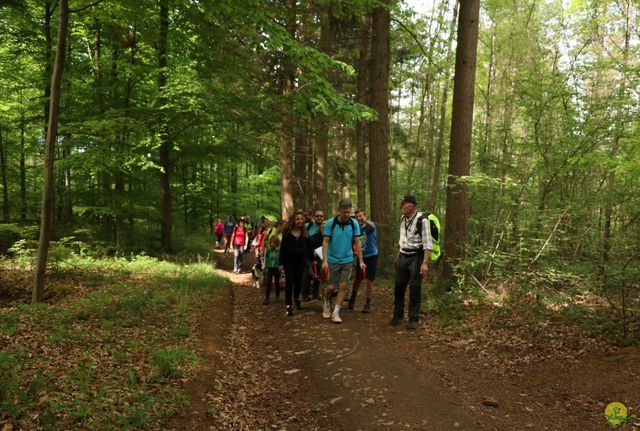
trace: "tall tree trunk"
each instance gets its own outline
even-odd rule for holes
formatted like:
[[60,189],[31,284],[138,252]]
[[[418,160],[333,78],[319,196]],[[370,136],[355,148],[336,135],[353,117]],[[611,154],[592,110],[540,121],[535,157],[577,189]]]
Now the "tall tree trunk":
[[[428,75],[427,73],[421,86],[420,104],[418,118],[414,154],[418,154],[421,152],[422,136],[424,128],[425,110],[425,103],[429,85],[428,82]],[[418,157],[411,157],[408,168],[407,173],[408,184],[411,190],[413,186],[413,176]],[[426,162],[429,162],[428,158]]]
[[468,0],[460,3],[460,15],[458,23],[458,31],[454,85],[448,180],[445,232],[445,258],[443,270],[443,279],[453,281],[453,265],[464,259],[467,234],[467,225],[469,214],[467,187],[464,181],[459,181],[460,177],[469,175],[470,169],[471,139],[472,134],[475,78],[476,65],[480,0]]
[[379,115],[378,121],[370,123],[369,175],[370,179],[370,195],[371,217],[378,225],[379,234],[378,238],[382,255],[390,255],[392,242],[390,224],[390,196],[388,142],[389,126],[389,92],[388,88],[389,70],[389,46],[390,40],[389,27],[390,21],[389,0],[382,1],[384,6],[377,7],[373,10],[372,21],[371,73],[370,94],[371,106]]
[[307,167],[308,163],[307,160],[309,156],[308,151],[309,151],[308,146],[307,131],[304,120],[298,117],[297,122],[295,138],[295,156],[294,179],[294,201],[297,207],[306,209],[308,205],[305,187],[305,181],[308,176]]
[[[370,12],[363,13],[360,32],[358,69],[357,85],[356,102],[366,105],[368,104],[368,91],[367,86],[369,82],[369,72],[368,68],[369,56],[369,50],[371,42],[371,25]],[[364,121],[359,121],[356,125],[355,134],[357,174],[357,204],[360,209],[366,209],[366,143],[369,133],[368,122]]]
[[6,153],[3,140],[2,129],[0,129],[0,172],[2,184],[3,192],[3,217],[4,223],[10,223],[10,213],[8,192],[7,175],[7,166]]
[[171,155],[172,143],[168,135],[168,127],[166,115],[162,111],[167,102],[164,92],[167,81],[168,51],[169,11],[169,0],[160,0],[160,7],[159,35],[158,48],[158,61],[159,71],[158,78],[159,96],[158,100],[159,114],[159,138],[160,142],[159,155],[159,163],[162,169],[160,176],[160,189],[161,231],[161,240],[163,251],[167,253],[173,253],[172,238],[172,202],[170,177],[172,173],[172,166]]
[[32,304],[41,301],[44,293],[44,279],[50,239],[51,217],[53,206],[54,170],[55,143],[57,138],[57,133],[60,103],[60,93],[62,76],[65,60],[67,29],[69,13],[67,0],[59,0],[59,12],[55,62],[51,79],[49,119],[45,144],[44,177],[42,197],[41,222],[37,264],[32,297]]
[[21,107],[20,126],[20,203],[20,219],[22,224],[26,223],[27,215],[26,179],[26,165],[25,142],[25,136],[26,122],[24,112],[23,97],[23,93],[21,89],[20,94]]
[[[322,114],[318,114],[316,118],[315,145],[316,175],[314,198],[314,206],[323,209],[325,212],[327,208],[328,180],[328,157],[329,125],[328,118]],[[320,27],[320,33],[319,50],[327,55],[331,55],[332,47],[332,20],[333,14],[330,3],[322,8]]]
[[[295,75],[294,67],[290,58],[286,58],[283,70],[283,86],[282,91],[286,112],[284,117],[285,119],[281,133],[280,158],[281,180],[281,217],[285,220],[289,218],[294,212],[293,182],[293,161],[292,159],[294,131],[292,129],[294,122],[294,117],[292,95],[293,95]],[[296,38],[297,26],[297,9],[296,0],[288,0],[288,7],[287,30],[292,38]]]
[[431,187],[431,197],[429,203],[429,207],[431,211],[435,211],[440,187],[440,171],[441,167],[442,153],[444,146],[445,128],[447,108],[448,95],[450,80],[450,73],[452,54],[452,43],[455,33],[455,26],[457,17],[459,2],[456,0],[454,4],[452,20],[451,20],[446,63],[444,72],[442,98],[440,108],[440,114],[438,130],[438,137],[435,156],[433,181]]
[[612,233],[612,221],[616,187],[615,188],[616,159],[618,155],[620,140],[623,136],[625,123],[624,119],[626,112],[624,101],[626,96],[626,84],[627,80],[626,73],[628,65],[630,40],[632,8],[635,8],[630,0],[626,0],[622,2],[625,8],[625,17],[624,42],[622,55],[621,74],[619,78],[617,99],[621,104],[617,110],[613,141],[609,157],[613,163],[607,176],[607,193],[605,202],[605,206],[602,239],[602,264],[600,269],[601,281],[603,284],[606,280],[606,265],[608,264],[610,257]]
[[49,122],[51,89],[52,67],[52,43],[53,43],[51,31],[51,18],[54,11],[51,0],[45,0],[44,25],[45,47],[44,52],[45,56],[44,61],[44,98],[43,102],[44,118],[44,136],[47,137],[47,129]]

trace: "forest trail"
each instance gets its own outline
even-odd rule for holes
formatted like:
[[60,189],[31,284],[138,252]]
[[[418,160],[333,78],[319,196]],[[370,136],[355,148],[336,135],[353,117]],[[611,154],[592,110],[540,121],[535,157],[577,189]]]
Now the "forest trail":
[[[425,325],[416,331],[388,327],[392,298],[388,291],[375,292],[371,315],[345,310],[341,313],[344,323],[337,325],[321,318],[321,301],[309,301],[291,317],[286,317],[284,302],[261,305],[262,293],[255,288],[249,269],[253,259],[246,257],[242,274],[231,274],[231,256],[218,255],[218,267],[233,283],[228,290],[223,291],[203,320],[201,336],[205,359],[195,377],[187,383],[191,405],[174,425],[175,429],[210,430],[416,430],[433,431],[456,430],[522,430],[610,429],[600,418],[600,406],[589,405],[588,394],[570,394],[571,390],[582,390],[566,384],[576,378],[552,363],[545,372],[533,366],[531,375],[505,376],[489,364],[481,364],[465,346],[441,340]],[[497,402],[496,406],[486,406],[486,401]],[[559,415],[564,415],[562,421],[553,420]]]

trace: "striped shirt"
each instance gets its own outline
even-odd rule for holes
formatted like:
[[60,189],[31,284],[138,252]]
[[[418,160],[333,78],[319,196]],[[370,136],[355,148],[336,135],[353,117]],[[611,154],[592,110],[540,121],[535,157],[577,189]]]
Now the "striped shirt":
[[400,252],[404,254],[412,254],[417,253],[420,249],[427,250],[431,250],[433,244],[429,226],[429,220],[425,217],[422,221],[422,236],[417,231],[417,219],[423,214],[416,211],[412,217],[407,219],[403,214],[400,225],[400,237],[399,242]]

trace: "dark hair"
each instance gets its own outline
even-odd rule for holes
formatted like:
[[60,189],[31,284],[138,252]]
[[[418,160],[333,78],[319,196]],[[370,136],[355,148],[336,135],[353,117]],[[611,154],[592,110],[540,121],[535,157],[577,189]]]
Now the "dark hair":
[[[304,218],[302,219],[305,220],[305,215],[301,210],[297,210],[289,219],[286,224],[282,231],[283,238],[287,235],[292,231],[295,224],[295,220],[298,215],[300,215]],[[308,232],[306,226],[306,222],[302,227],[302,232],[304,237],[309,237]]]
[[341,209],[352,208],[353,206],[351,200],[344,198],[339,201],[338,208]]

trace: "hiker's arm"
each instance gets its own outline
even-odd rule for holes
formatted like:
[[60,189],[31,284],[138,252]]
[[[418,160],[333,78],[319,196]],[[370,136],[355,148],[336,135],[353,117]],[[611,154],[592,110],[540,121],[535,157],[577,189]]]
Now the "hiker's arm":
[[322,247],[322,252],[323,260],[322,267],[324,268],[328,268],[327,256],[328,252],[328,247],[329,239],[328,237],[324,237]]
[[396,255],[393,260],[393,266],[395,267],[399,257],[400,253],[400,245],[398,244]]
[[285,256],[287,253],[287,244],[286,237],[283,237],[282,241],[280,245],[279,254],[279,268],[280,272],[284,272]]
[[360,265],[361,269],[362,268],[366,267],[363,260],[361,243],[360,241],[360,237],[355,237],[354,242],[355,240],[356,248],[356,249]]
[[428,265],[430,250],[426,249],[425,251],[424,249],[424,255],[423,260],[420,267],[420,275],[425,275],[428,271]]
[[422,224],[422,229],[423,255],[423,260],[420,267],[420,274],[425,275],[428,271],[428,266],[430,251],[433,245],[429,224],[429,220],[425,219]]

